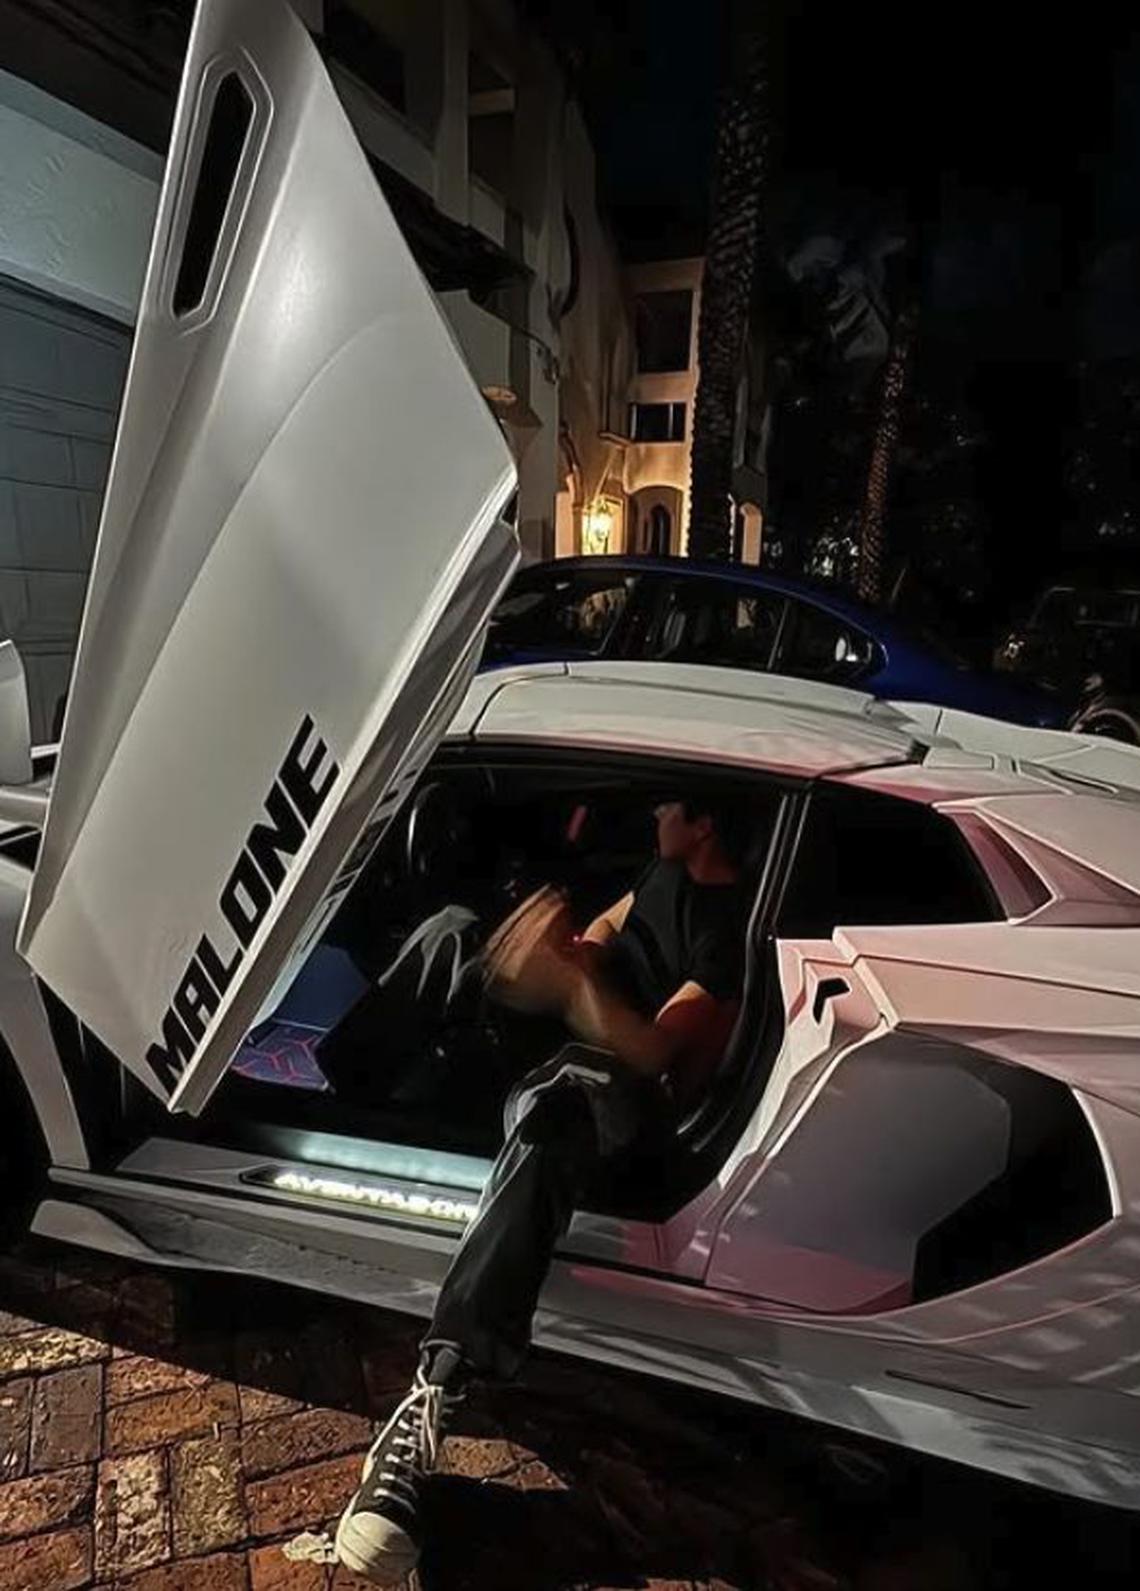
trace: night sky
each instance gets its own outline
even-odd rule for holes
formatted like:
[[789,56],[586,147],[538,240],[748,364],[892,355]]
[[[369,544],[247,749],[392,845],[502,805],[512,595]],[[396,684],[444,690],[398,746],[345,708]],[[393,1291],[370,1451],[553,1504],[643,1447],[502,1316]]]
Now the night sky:
[[[812,235],[833,234],[849,241],[924,238],[923,310],[914,390],[948,406],[982,439],[972,458],[967,491],[979,521],[985,579],[974,627],[994,627],[1046,578],[1070,573],[1095,557],[1080,519],[1097,517],[1074,497],[1070,460],[1090,419],[1088,370],[1120,373],[1140,360],[1140,26],[1120,7],[1098,2],[1045,15],[1045,8],[967,3],[933,7],[884,0],[873,7],[781,0],[773,5],[772,128],[769,258],[778,261]],[[726,35],[721,8],[677,0],[628,0],[577,7],[581,90],[596,139],[603,198],[627,258],[699,251],[705,223],[712,127]],[[1135,493],[1127,464],[1110,466],[1120,492]]]
[[[1073,336],[1073,303],[1059,304],[1059,293],[1079,287],[1081,349],[1094,356],[1140,354],[1140,301],[1128,255],[1140,236],[1140,26],[1121,19],[1126,8],[1095,4],[1065,12],[1065,26],[1019,6],[964,4],[935,8],[886,1],[872,7],[785,3],[777,9],[773,55],[773,224],[782,238],[812,224],[864,225],[898,222],[918,203],[937,203],[939,216],[935,279],[938,314],[971,317],[971,332],[1020,354],[1050,357]],[[711,132],[724,36],[717,9],[682,0],[629,0],[606,8],[615,36],[584,84],[598,147],[603,194],[628,254],[648,253],[700,235],[705,218]]]

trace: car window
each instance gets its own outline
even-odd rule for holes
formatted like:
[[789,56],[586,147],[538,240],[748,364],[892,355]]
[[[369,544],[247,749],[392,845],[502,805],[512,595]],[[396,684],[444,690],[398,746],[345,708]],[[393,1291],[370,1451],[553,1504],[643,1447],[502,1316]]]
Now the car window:
[[554,575],[544,570],[540,576],[528,571],[514,581],[492,616],[485,653],[487,660],[504,660],[513,654],[541,652],[556,657],[563,655],[598,655],[605,646],[626,606],[634,582],[633,577],[596,572]]
[[1070,588],[1052,588],[1044,594],[1039,603],[1031,621],[1034,627],[1047,630],[1057,626],[1071,624],[1076,616],[1076,593]]
[[805,678],[842,683],[854,682],[868,672],[874,660],[875,648],[872,639],[855,625],[808,603],[793,600],[776,667],[781,672]]
[[652,625],[644,645],[644,656],[658,660],[695,663],[763,671],[770,667],[787,599],[774,593],[718,580],[678,579],[664,582]]
[[813,796],[797,848],[796,860],[779,914],[778,934],[786,938],[828,938],[837,927],[996,921],[1001,915],[978,864],[955,823],[921,804],[868,792],[821,786]]
[[1077,623],[1115,628],[1134,628],[1138,621],[1138,602],[1136,594],[1128,591],[1118,592],[1099,590],[1077,592],[1075,599],[1075,619]]

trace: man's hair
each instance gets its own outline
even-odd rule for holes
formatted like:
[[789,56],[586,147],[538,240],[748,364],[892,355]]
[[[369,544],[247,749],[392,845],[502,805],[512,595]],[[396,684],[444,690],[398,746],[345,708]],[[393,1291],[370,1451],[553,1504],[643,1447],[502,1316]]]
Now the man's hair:
[[738,867],[744,862],[755,827],[748,805],[743,798],[717,794],[696,794],[682,797],[681,802],[687,821],[692,822],[703,816],[709,818],[719,844],[731,862]]

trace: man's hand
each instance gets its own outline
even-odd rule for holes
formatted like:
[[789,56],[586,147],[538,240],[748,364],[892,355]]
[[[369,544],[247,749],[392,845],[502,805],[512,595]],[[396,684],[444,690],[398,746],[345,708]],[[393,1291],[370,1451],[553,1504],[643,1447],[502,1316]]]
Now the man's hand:
[[494,999],[510,1008],[534,1014],[563,1014],[573,998],[582,972],[574,952],[574,929],[564,894],[546,885],[521,904],[491,936],[481,956],[487,988]]
[[609,913],[596,920],[579,941],[575,937],[565,894],[547,885],[525,900],[498,928],[483,951],[482,962],[488,991],[497,1002],[518,1011],[559,1016],[578,1038],[610,1052],[631,1069],[652,1076],[679,1067],[703,1078],[715,1067],[735,1020],[738,1003],[719,1000],[693,981],[683,984],[652,1019],[641,1015],[609,987],[601,960],[607,943],[627,916],[632,897],[623,897],[610,912],[620,920],[616,929]]

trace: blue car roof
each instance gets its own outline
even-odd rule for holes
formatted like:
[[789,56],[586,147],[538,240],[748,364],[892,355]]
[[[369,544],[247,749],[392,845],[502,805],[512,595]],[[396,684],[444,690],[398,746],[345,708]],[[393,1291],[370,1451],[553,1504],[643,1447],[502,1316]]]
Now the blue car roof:
[[566,558],[530,565],[521,573],[528,575],[544,570],[561,573],[598,569],[662,574],[683,578],[714,578],[770,591],[777,594],[804,599],[840,618],[848,620],[884,643],[929,655],[935,650],[907,629],[875,609],[831,586],[805,579],[779,576],[751,565],[665,556],[605,554]]

